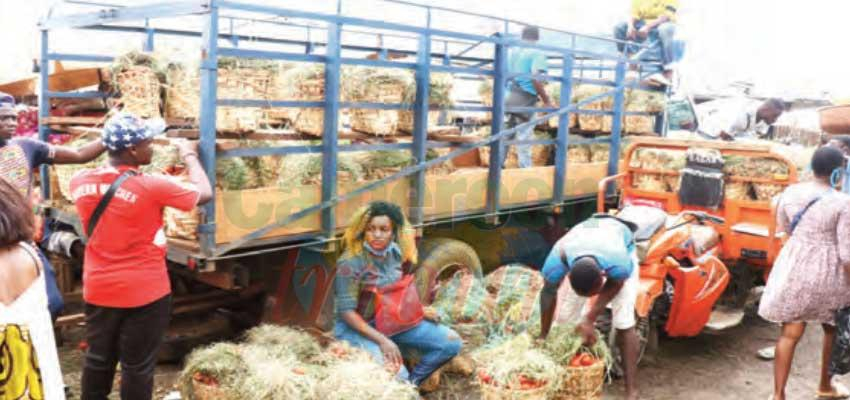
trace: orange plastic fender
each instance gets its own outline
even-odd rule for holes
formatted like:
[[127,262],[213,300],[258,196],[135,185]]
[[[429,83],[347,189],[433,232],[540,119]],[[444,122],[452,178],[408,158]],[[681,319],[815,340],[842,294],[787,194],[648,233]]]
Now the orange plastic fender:
[[690,238],[690,230],[685,226],[663,232],[657,239],[653,240],[651,245],[647,252],[645,259],[645,264],[661,264],[663,259],[672,253]]
[[697,260],[698,265],[694,267],[682,267],[668,271],[674,280],[674,294],[669,316],[665,328],[670,337],[685,337],[694,336],[700,333],[710,317],[711,311],[728,284],[730,277],[728,269],[719,259],[712,255],[706,255]]

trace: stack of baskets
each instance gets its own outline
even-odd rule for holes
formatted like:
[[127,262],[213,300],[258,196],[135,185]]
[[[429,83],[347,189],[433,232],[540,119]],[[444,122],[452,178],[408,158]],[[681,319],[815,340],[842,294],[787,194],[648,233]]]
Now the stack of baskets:
[[[325,97],[325,88],[324,67],[319,64],[296,67],[285,73],[284,78],[290,85],[294,85],[294,96],[295,100],[304,101],[324,101]],[[292,124],[293,128],[299,132],[315,136],[319,136],[323,135],[324,115],[322,108],[299,108]]]
[[548,395],[549,391],[548,387],[544,386],[534,389],[518,390],[514,390],[506,388],[502,388],[494,385],[480,384],[481,398],[483,400],[545,400],[550,399]]
[[200,114],[200,81],[197,70],[193,69],[181,64],[170,64],[166,72],[167,78],[165,110],[166,117],[176,119],[182,119],[190,121],[196,121]]
[[[367,102],[397,104],[403,102],[404,96],[411,79],[409,74],[390,70],[380,70],[364,68],[356,70],[351,74],[351,78],[346,80],[346,97],[356,102]],[[351,128],[356,131],[374,135],[394,135],[400,127],[399,125],[402,113],[396,110],[388,110],[357,108],[351,110],[350,119]]]
[[[453,79],[451,75],[447,74],[432,74],[429,84],[429,109],[428,116],[428,125],[429,129],[435,127],[439,124],[440,111],[434,109],[444,109],[452,106],[453,102],[451,97],[451,93],[453,86]],[[414,129],[414,111],[408,110],[398,110],[398,115],[399,130],[408,133],[412,133]],[[416,89],[416,82],[411,79],[405,89],[404,96],[404,102],[412,105],[415,101]]]
[[156,73],[150,66],[138,65],[126,68],[116,74],[115,79],[117,87],[120,92],[120,103],[122,106],[122,110],[132,113],[143,118],[161,117],[160,103],[161,99],[160,95],[161,83]]

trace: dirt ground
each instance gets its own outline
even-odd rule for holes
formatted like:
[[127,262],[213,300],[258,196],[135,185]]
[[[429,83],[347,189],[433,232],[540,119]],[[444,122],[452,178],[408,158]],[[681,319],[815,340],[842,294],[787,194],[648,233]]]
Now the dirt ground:
[[[662,400],[671,399],[708,400],[725,399],[767,399],[771,393],[772,381],[772,363],[759,360],[754,356],[757,350],[772,343],[778,333],[778,327],[749,315],[741,326],[716,334],[705,334],[689,339],[661,339],[658,351],[644,360],[639,371],[641,398]],[[806,334],[798,348],[789,384],[788,399],[814,399],[820,360],[821,333],[819,327],[812,327]],[[71,399],[79,399],[81,352],[78,348],[80,329],[76,329],[63,335],[66,340],[60,351],[66,383],[71,386]],[[443,379],[442,390],[425,397],[429,400],[456,400],[481,398],[475,388],[465,379],[448,376]],[[176,389],[179,365],[163,364],[157,368],[155,400],[162,399],[168,393]],[[616,381],[605,387],[605,399],[622,399],[622,381]],[[842,378],[843,383],[850,384],[850,379]],[[118,399],[117,393],[110,398]]]

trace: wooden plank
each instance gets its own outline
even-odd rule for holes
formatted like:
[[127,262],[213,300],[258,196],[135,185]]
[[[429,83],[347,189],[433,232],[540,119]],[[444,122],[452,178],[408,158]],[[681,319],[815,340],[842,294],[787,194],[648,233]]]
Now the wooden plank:
[[708,148],[722,150],[750,151],[757,152],[771,152],[771,145],[758,143],[731,142],[702,140],[683,140],[655,137],[645,137],[640,136],[633,137],[632,144],[639,145],[649,145],[655,147],[665,147],[669,148],[674,147],[682,148],[686,149],[691,147],[702,148]]
[[[242,133],[232,132],[218,132],[216,137],[220,139],[236,139],[259,140],[289,140],[312,141],[322,140],[320,137],[303,134],[288,130],[261,129],[253,132],[246,132]],[[199,130],[195,129],[170,129],[165,134],[170,137],[179,137],[193,139],[199,138]],[[373,136],[349,131],[339,133],[339,139],[367,141],[376,138]]]
[[[65,70],[49,75],[49,90],[62,92],[75,90],[98,85],[105,80],[109,70],[98,68],[81,68],[83,69]],[[37,85],[38,77],[33,77],[0,85],[0,92],[4,92],[16,97],[32,96],[37,95]]]
[[479,136],[471,135],[449,134],[441,133],[430,133],[429,131],[428,138],[431,140],[442,142],[457,143],[474,143],[479,142],[485,139],[485,138]]
[[56,116],[50,116],[41,119],[41,124],[44,125],[102,125],[107,119],[103,117],[78,117]]

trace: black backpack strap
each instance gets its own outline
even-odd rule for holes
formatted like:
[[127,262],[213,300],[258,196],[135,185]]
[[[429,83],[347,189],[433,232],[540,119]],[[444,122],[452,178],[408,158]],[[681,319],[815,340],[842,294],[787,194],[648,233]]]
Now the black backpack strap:
[[137,175],[137,171],[129,169],[123,172],[111,185],[107,191],[100,200],[90,218],[87,226],[86,233],[87,237],[91,238],[94,231],[102,215],[114,196],[118,188],[131,176]]

